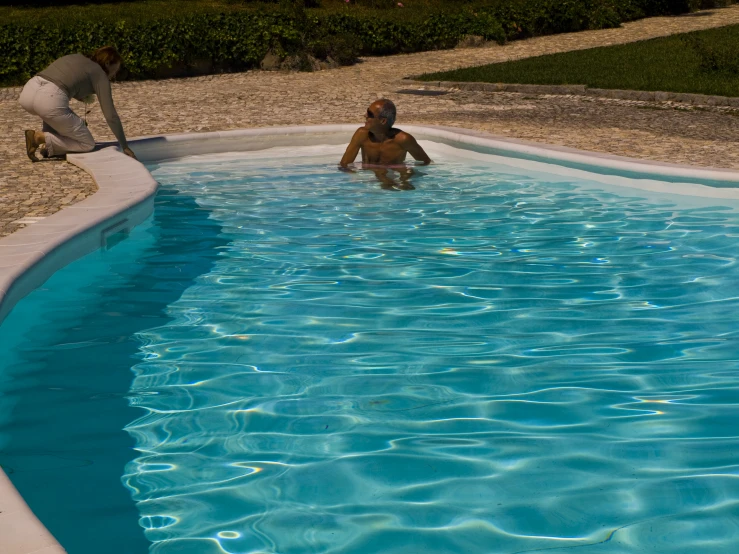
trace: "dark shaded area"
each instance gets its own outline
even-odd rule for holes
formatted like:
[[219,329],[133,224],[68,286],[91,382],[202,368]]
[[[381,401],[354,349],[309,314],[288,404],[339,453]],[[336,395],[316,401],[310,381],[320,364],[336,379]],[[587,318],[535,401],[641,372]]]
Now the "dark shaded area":
[[57,6],[82,5],[136,2],[138,0],[38,0],[31,2],[32,1],[14,0],[0,0],[0,6],[4,6],[18,8]]
[[404,94],[424,96],[438,96],[445,95],[449,93],[449,91],[432,90],[410,89],[402,89],[395,92],[399,94]]
[[[4,7],[21,8],[55,7],[100,5],[113,4],[123,5],[148,2],[151,0],[37,0],[33,1],[25,0],[0,0],[0,6]],[[215,0],[210,4],[217,5],[280,4],[295,5],[306,8],[320,8],[321,4],[320,0]],[[181,5],[183,0],[164,0],[164,3],[168,1],[173,5]],[[200,0],[200,2],[189,0],[184,0],[186,2],[205,4],[210,3],[206,0]],[[383,0],[391,6],[392,8],[395,4],[394,0]]]
[[[228,242],[219,235],[220,227],[192,198],[169,191],[160,191],[151,232],[157,235],[156,245],[138,259],[116,259],[110,281],[95,282],[93,301],[83,303],[71,311],[62,291],[55,288],[53,279],[30,296],[41,296],[45,307],[25,333],[18,355],[12,351],[14,362],[0,361],[0,393],[14,404],[12,415],[0,424],[0,436],[7,445],[0,453],[0,463],[38,517],[71,554],[88,554],[102,550],[109,554],[142,554],[148,552],[149,545],[138,522],[139,515],[130,494],[121,481],[126,464],[136,456],[132,437],[122,429],[144,413],[126,401],[133,375],[130,367],[136,363],[140,345],[132,336],[139,331],[166,324],[170,319],[164,312],[197,278],[211,269],[220,247]],[[16,311],[24,309],[27,299],[18,304],[0,330],[0,344],[8,327],[22,320]],[[83,271],[84,258],[61,271]],[[55,335],[42,328],[49,325],[63,330]]]

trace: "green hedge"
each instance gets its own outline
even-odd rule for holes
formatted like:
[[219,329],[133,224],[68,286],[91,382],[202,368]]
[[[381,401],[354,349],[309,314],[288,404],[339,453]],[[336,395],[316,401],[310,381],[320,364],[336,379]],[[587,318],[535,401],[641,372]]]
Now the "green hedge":
[[211,71],[230,71],[256,67],[270,49],[280,54],[310,54],[320,58],[329,56],[349,64],[356,55],[382,55],[453,47],[465,35],[479,35],[498,42],[531,36],[618,26],[621,22],[654,15],[682,13],[699,8],[702,0],[489,0],[458,3],[454,9],[438,5],[426,10],[372,9],[349,5],[339,9],[303,9],[301,4],[264,5],[219,13],[173,13],[169,10],[139,18],[42,18],[15,20],[0,26],[0,85],[20,85],[59,56],[77,52],[89,52],[105,44],[115,45],[124,56],[127,78],[138,79],[161,75],[162,68],[174,67],[186,72],[187,67],[205,64]]

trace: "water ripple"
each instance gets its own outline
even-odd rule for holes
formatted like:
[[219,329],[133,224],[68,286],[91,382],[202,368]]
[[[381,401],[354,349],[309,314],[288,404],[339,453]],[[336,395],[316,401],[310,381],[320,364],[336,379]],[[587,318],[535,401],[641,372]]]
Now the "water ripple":
[[213,268],[167,308],[171,322],[138,334],[141,350],[129,401],[146,412],[128,427],[141,455],[128,466],[124,480],[138,504],[153,553],[253,553],[566,552],[733,552],[739,537],[736,518],[739,508],[739,359],[735,332],[739,274],[734,253],[739,224],[737,212],[564,176],[542,174],[505,165],[464,164],[439,154],[440,164],[423,170],[412,193],[382,192],[369,174],[337,175],[328,158],[264,159],[252,162],[217,157],[161,165],[153,171],[164,187],[192,197],[218,221],[227,240]]

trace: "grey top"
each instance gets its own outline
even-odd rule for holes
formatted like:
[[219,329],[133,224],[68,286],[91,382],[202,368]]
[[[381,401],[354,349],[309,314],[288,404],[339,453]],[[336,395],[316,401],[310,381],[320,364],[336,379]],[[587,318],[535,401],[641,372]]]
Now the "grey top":
[[110,81],[107,75],[100,65],[81,54],[73,54],[59,58],[37,75],[55,84],[71,98],[81,100],[92,94],[96,94],[102,111],[107,123],[119,142],[122,148],[128,147],[121,122],[113,103]]

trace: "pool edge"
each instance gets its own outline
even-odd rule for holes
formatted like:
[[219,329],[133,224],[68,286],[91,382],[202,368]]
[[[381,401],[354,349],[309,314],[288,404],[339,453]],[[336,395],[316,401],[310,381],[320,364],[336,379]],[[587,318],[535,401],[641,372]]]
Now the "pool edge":
[[[0,324],[20,300],[44,282],[56,271],[86,254],[105,246],[109,237],[128,231],[151,215],[158,184],[143,164],[126,156],[113,146],[89,153],[68,155],[68,161],[89,173],[98,186],[98,191],[86,199],[22,229],[0,240]],[[453,146],[479,147],[525,159],[534,158],[563,165],[649,175],[655,178],[718,181],[739,187],[739,171],[642,160],[502,137],[462,128],[407,124],[406,129],[421,140],[437,140]],[[267,149],[272,147],[346,143],[358,125],[341,124],[337,125],[270,127],[216,132],[158,135],[131,140],[129,144],[143,162],[154,162],[198,154]],[[0,534],[5,542],[3,554],[64,554],[65,550],[36,517],[0,467]]]
[[[67,155],[67,160],[90,174],[98,187],[98,191],[82,201],[0,239],[0,324],[20,300],[44,282],[56,271],[76,259],[106,245],[109,238],[120,233],[126,233],[147,218],[153,210],[153,201],[158,185],[146,168],[139,162],[123,154],[117,148],[105,148],[91,153]],[[65,550],[35,515],[0,467],[0,536],[3,542],[3,554],[65,554]]]

